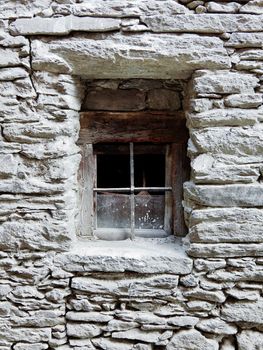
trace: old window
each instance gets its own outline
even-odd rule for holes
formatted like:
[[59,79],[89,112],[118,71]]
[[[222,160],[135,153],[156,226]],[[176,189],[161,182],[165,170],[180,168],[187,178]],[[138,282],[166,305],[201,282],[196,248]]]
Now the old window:
[[82,112],[81,117],[81,129],[79,142],[82,149],[82,161],[80,169],[80,200],[81,204],[80,223],[80,232],[82,236],[94,237],[111,240],[133,238],[137,236],[146,237],[163,237],[172,233],[183,235],[185,228],[183,219],[182,200],[182,185],[185,179],[187,168],[185,153],[185,146],[187,135],[183,116],[166,113],[140,112],[117,113],[113,112]]

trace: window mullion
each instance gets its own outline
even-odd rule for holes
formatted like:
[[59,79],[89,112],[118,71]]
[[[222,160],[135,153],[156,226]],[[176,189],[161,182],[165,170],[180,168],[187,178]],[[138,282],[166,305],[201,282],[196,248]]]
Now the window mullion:
[[131,230],[131,239],[134,240],[135,238],[135,205],[134,186],[134,145],[131,141],[130,146],[130,184],[131,188],[130,203],[130,207],[131,211],[130,212]]

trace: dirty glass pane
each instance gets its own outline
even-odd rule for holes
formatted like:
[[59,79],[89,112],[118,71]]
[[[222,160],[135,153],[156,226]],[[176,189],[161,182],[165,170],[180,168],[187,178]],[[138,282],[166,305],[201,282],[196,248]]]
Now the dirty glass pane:
[[165,202],[165,194],[149,194],[146,190],[135,195],[135,229],[164,229]]
[[131,225],[130,220],[130,194],[114,193],[107,193],[109,194],[103,193],[97,193],[97,228],[130,228]]

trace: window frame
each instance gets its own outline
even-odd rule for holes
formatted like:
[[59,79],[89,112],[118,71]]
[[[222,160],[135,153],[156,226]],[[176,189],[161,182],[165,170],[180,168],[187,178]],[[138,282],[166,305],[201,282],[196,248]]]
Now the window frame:
[[[185,119],[183,113],[179,112],[174,113],[145,111],[141,112],[95,112],[82,112],[80,121],[81,125],[80,134],[78,145],[80,146],[82,159],[79,174],[79,197],[80,201],[79,224],[79,235],[83,238],[96,238],[94,235],[94,223],[96,219],[94,204],[94,189],[96,186],[96,156],[93,150],[93,144],[102,143],[120,143],[140,142],[170,144],[166,156],[166,185],[172,186],[172,203],[165,205],[165,210],[172,210],[171,214],[165,212],[165,217],[171,216],[171,231],[177,236],[184,236],[186,232],[186,227],[184,221],[184,214],[182,205],[183,195],[183,182],[188,179],[189,161],[186,155],[186,145],[188,138],[188,131],[185,125]],[[106,239],[105,235],[99,235],[99,239]],[[120,239],[115,231],[113,236]],[[113,232],[116,229],[108,229]],[[110,237],[109,239],[113,240],[116,238]]]

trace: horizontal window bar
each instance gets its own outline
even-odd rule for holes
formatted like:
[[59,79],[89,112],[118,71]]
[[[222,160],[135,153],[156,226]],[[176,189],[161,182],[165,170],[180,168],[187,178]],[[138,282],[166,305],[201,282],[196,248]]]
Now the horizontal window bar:
[[130,188],[132,187],[128,187],[126,188],[94,188],[93,190],[96,192],[102,192],[113,191],[117,192],[130,191],[150,191],[171,191],[172,189],[172,187],[138,187]]

